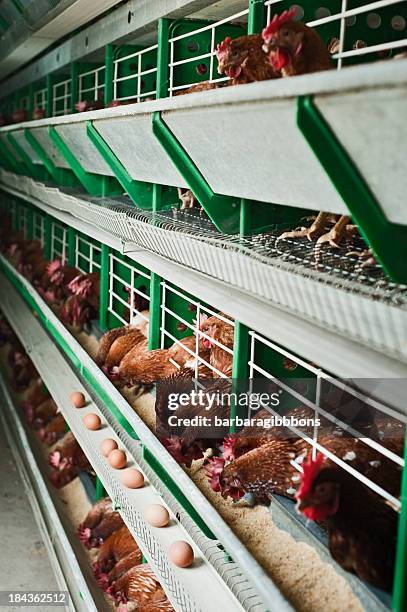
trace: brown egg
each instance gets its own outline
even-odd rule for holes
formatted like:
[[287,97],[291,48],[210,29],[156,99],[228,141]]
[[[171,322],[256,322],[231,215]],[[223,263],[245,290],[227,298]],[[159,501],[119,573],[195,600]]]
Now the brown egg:
[[74,407],[79,408],[83,408],[86,404],[86,400],[84,394],[80,392],[72,392],[69,397],[71,402]]
[[101,426],[101,420],[99,416],[97,414],[93,413],[89,413],[83,417],[83,421],[87,429],[94,431],[100,430]]
[[148,523],[155,527],[164,527],[168,525],[170,519],[169,514],[166,508],[159,504],[150,504],[146,509],[144,513],[144,517]]
[[176,541],[171,544],[169,551],[169,557],[171,561],[175,565],[179,567],[184,568],[191,566],[194,560],[194,553],[192,548],[188,542],[182,541]]
[[127,460],[125,452],[121,450],[115,449],[109,453],[108,458],[109,461],[111,466],[116,469],[121,469],[127,466]]
[[140,488],[144,486],[144,476],[139,470],[134,468],[130,468],[123,474],[122,481],[123,485],[131,489],[135,489]]
[[112,439],[108,438],[104,440],[103,440],[100,445],[100,450],[102,454],[106,457],[108,457],[108,456],[112,450],[118,449],[118,445],[116,441]]

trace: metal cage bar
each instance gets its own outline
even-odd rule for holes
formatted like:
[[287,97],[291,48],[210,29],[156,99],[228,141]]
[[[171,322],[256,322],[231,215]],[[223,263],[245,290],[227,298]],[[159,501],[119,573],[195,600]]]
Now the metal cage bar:
[[[178,85],[174,85],[174,70],[176,67],[190,64],[199,60],[209,59],[210,61],[208,82],[217,83],[228,81],[230,77],[217,77],[214,73],[216,50],[216,30],[218,27],[238,21],[246,21],[249,14],[249,8],[246,9],[218,21],[198,28],[186,33],[176,36],[169,37],[170,55],[170,60],[168,65],[169,69],[169,88],[168,93],[171,98],[177,91],[181,91],[190,87],[196,83],[194,81],[187,84]],[[194,55],[188,58],[180,60],[175,60],[175,46],[178,42],[205,32],[210,32],[210,47],[209,51],[199,55]]]
[[[151,74],[157,74],[157,67],[142,70],[142,63],[143,57],[148,53],[158,49],[158,43],[145,49],[131,53],[122,57],[117,58],[113,60],[113,99],[118,101],[133,100],[136,102],[142,101],[146,98],[151,97],[155,98],[157,93],[157,88],[146,92],[142,92],[142,77]],[[119,84],[126,81],[136,81],[135,90],[134,95],[120,96],[119,93]],[[120,76],[120,72],[121,64],[133,58],[137,64],[137,70],[128,75]]]
[[[105,76],[106,68],[105,66],[101,66],[101,67],[86,71],[78,75],[78,99],[81,100],[84,94],[92,94],[94,100],[98,100],[100,91],[104,93],[105,84],[101,76]],[[85,83],[84,82],[87,77],[92,77],[93,81],[93,85],[85,87]]]
[[94,242],[87,239],[87,237],[81,234],[77,233],[75,237],[75,267],[84,274],[95,272],[100,272],[101,268],[101,245],[99,246]]
[[35,91],[33,95],[34,108],[45,110],[46,110],[47,106],[47,89],[45,86],[45,88]]
[[[216,377],[227,378],[226,374],[216,368],[210,363],[204,359],[200,353],[200,340],[205,338],[228,354],[229,354],[232,361],[234,350],[224,345],[217,340],[209,336],[200,329],[200,324],[208,317],[214,316],[235,328],[235,322],[226,318],[208,306],[203,304],[198,300],[187,295],[180,290],[169,284],[164,279],[161,283],[162,294],[161,311],[160,342],[160,348],[166,348],[167,340],[182,347],[192,357],[189,361],[193,366],[195,370],[195,377],[198,378],[199,365],[204,365],[214,373]],[[172,323],[178,332],[184,332],[188,331],[190,336],[194,335],[196,338],[195,350],[192,350],[181,343],[179,338],[175,335],[176,332],[169,331],[169,322],[167,316],[173,319]],[[186,304],[188,310],[195,313],[195,318],[189,321],[177,311],[178,307],[185,309]],[[173,308],[166,305],[171,297],[176,305]],[[178,368],[182,367],[175,361],[170,362]]]
[[51,223],[50,250],[50,259],[54,259],[58,258],[61,259],[62,265],[66,263],[68,256],[68,228],[52,220]]
[[[336,44],[336,52],[332,54],[332,59],[336,61],[338,70],[342,68],[344,59],[357,58],[371,54],[400,49],[407,45],[407,23],[402,14],[395,14],[390,23],[385,26],[390,28],[395,32],[405,32],[406,36],[399,40],[391,40],[378,44],[369,44],[360,39],[354,41],[352,49],[346,49],[346,39],[356,22],[357,18],[366,17],[366,27],[372,31],[377,30],[384,25],[380,13],[375,12],[387,7],[405,4],[405,0],[377,0],[358,6],[349,7],[348,0],[341,0],[340,11],[336,12],[325,6],[318,7],[315,11],[314,19],[307,21],[307,25],[317,29],[324,25],[337,22],[339,26],[339,35]],[[271,19],[274,13],[279,11],[279,6],[284,0],[266,0],[265,5],[267,9],[267,24]],[[304,12],[301,6],[297,6],[297,19],[302,19]]]
[[[63,81],[61,81],[52,85],[52,115],[57,116],[69,114],[71,111],[71,101],[72,79],[70,78]],[[62,102],[62,105],[59,103]]]
[[[363,394],[344,382],[336,379],[319,368],[311,365],[253,331],[249,331],[251,341],[249,365],[249,380],[254,380],[256,375],[271,380],[280,388],[303,405],[307,406],[315,411],[315,415],[322,417],[334,423],[338,430],[346,429],[351,436],[357,436],[364,443],[392,461],[397,466],[404,467],[404,459],[392,452],[377,441],[363,436],[350,425],[335,417],[328,411],[324,409],[321,394],[321,385],[325,380],[336,388],[340,389],[356,399],[360,400],[376,410],[398,420],[405,425],[407,421],[407,417]],[[256,363],[256,350],[259,346],[268,347],[281,356],[287,363],[287,369],[300,367],[306,370],[308,374],[312,374],[315,381],[315,394],[313,399],[308,398],[293,389],[270,371]],[[294,433],[308,442],[314,454],[319,451],[386,500],[395,510],[400,510],[401,506],[400,501],[384,489],[371,480],[367,478],[342,459],[332,453],[318,442],[318,429],[314,429],[314,434],[312,438],[306,435],[299,429],[293,426],[288,426]],[[278,416],[278,412],[264,405],[271,413]],[[293,462],[296,468],[301,471],[300,463]]]
[[[148,291],[143,291],[135,286],[135,282],[136,276],[144,278],[149,285],[151,275],[142,270],[132,262],[131,264],[123,258],[119,258],[114,251],[110,251],[109,256],[109,273],[107,311],[114,315],[123,325],[132,324],[137,318],[148,322],[148,317],[135,307],[135,301],[137,296],[150,302],[150,296]],[[130,281],[126,280],[120,274],[120,268],[125,269],[130,276]],[[128,293],[128,300],[119,294],[117,287],[118,285]],[[128,318],[125,317],[128,313]]]

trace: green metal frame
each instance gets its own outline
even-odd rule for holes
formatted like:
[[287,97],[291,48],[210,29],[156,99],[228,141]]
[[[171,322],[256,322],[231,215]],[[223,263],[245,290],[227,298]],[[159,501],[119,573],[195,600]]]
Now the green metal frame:
[[52,117],[53,113],[53,86],[54,78],[53,74],[48,74],[46,78],[47,99],[46,104],[46,113],[47,117]]
[[21,158],[23,161],[31,177],[37,180],[49,180],[49,174],[46,168],[42,167],[38,164],[34,164],[29,156],[17,141],[11,132],[7,134],[7,138],[10,144]]
[[41,145],[33,135],[29,128],[25,128],[24,133],[25,137],[36,153],[44,165],[47,171],[55,182],[60,185],[70,185],[68,186],[76,185],[76,179],[72,172],[63,168],[57,168],[45,151]]
[[17,161],[10,151],[9,152],[8,147],[4,146],[5,147],[0,147],[0,155],[2,159],[4,169],[11,172],[15,172],[19,173],[18,165]]
[[109,248],[106,244],[101,244],[101,257],[100,280],[100,296],[99,319],[99,327],[104,332],[108,330],[107,321],[108,298],[109,284]]
[[115,195],[120,195],[122,191],[114,177],[99,175],[86,171],[66,144],[54,127],[50,126],[48,129],[49,136],[61,154],[67,162],[76,177],[90,195],[103,197]]
[[87,121],[87,134],[93,144],[114,173],[117,180],[122,186],[136,206],[142,209],[151,209],[153,200],[153,184],[135,180],[129,174],[126,169],[97,130],[92,121]]
[[71,113],[75,113],[75,105],[78,101],[78,84],[79,66],[78,62],[73,62],[71,65],[71,69],[70,73],[71,79]]
[[[153,132],[171,160],[210,218],[219,231],[229,234],[238,234],[241,228],[240,214],[243,209],[241,199],[215,194],[212,189],[198,168],[162,118],[161,112],[154,112],[153,117]],[[262,232],[274,227],[273,208],[269,205],[257,202],[250,202],[251,214],[250,232],[257,233]]]
[[407,434],[405,440],[404,459],[405,463],[402,475],[402,481],[400,501],[401,501],[401,511],[399,519],[395,568],[395,575],[393,591],[393,608],[395,612],[407,612]]
[[[247,392],[248,361],[249,359],[249,328],[239,321],[235,321],[232,369],[232,389],[233,393],[239,394]],[[232,401],[230,411],[231,421],[238,416],[243,417],[247,416],[247,410],[246,406],[238,406]],[[234,433],[239,429],[232,423],[230,427],[230,433]]]
[[261,33],[264,26],[265,17],[266,11],[264,3],[264,0],[249,0],[248,30],[248,34]]
[[104,100],[105,108],[112,102],[113,98],[113,89],[114,67],[114,48],[113,44],[108,44],[105,48],[105,79]]
[[318,160],[347,206],[352,217],[359,227],[362,234],[373,250],[388,275],[396,282],[407,284],[407,227],[390,222],[386,217],[378,202],[358,168],[324,118],[315,105],[311,96],[297,98],[297,124]]

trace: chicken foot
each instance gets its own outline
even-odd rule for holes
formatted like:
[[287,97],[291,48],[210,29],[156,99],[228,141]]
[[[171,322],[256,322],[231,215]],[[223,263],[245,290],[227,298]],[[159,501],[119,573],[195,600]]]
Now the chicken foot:
[[307,237],[311,241],[316,237],[322,235],[325,229],[326,223],[330,221],[335,223],[336,219],[336,216],[329,213],[324,212],[320,212],[310,227],[302,227],[298,229],[291,231],[285,232],[279,236],[277,240],[281,240],[289,238],[298,238]]
[[366,268],[378,265],[376,260],[372,249],[366,249],[360,252],[358,251],[351,251],[345,254],[349,256],[357,257],[360,261],[355,267],[355,272],[359,272]]
[[201,207],[198,201],[193,193],[191,189],[178,188],[178,196],[181,203],[181,210]]
[[340,244],[343,240],[352,238],[358,231],[357,226],[349,223],[350,217],[343,214],[331,230],[325,234],[319,237],[315,246],[315,257],[316,261],[320,260],[322,244],[328,243],[331,247],[338,248]]

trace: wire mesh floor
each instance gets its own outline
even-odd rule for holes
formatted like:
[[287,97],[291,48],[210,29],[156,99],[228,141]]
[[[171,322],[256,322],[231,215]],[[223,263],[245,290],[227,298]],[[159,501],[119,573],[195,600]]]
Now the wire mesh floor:
[[[305,238],[292,238],[279,240],[282,230],[268,232],[249,237],[223,234],[217,230],[207,215],[200,209],[180,210],[176,208],[156,213],[136,209],[127,196],[117,198],[99,198],[96,203],[103,208],[128,214],[129,222],[142,223],[153,228],[185,234],[198,241],[209,243],[214,247],[236,252],[266,264],[349,291],[357,293],[407,309],[407,286],[392,282],[386,275],[382,267],[368,250],[368,247],[360,235],[353,236],[350,241],[346,241],[337,248],[325,245],[320,249],[316,249],[316,243]],[[165,251],[165,246],[161,240],[148,242],[156,252],[172,259],[171,254]],[[81,193],[80,198],[95,203],[95,198]],[[140,244],[140,237],[135,230],[134,242]],[[311,224],[311,221],[304,221],[304,225]]]

